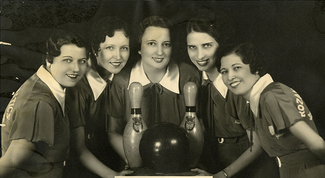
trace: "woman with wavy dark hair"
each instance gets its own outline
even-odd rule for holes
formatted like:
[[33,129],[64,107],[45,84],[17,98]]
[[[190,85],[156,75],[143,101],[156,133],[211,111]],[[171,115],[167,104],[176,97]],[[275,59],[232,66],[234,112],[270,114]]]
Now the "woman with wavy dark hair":
[[93,24],[90,34],[90,42],[92,51],[91,56],[91,67],[87,73],[75,87],[67,89],[67,100],[68,114],[71,119],[80,121],[83,125],[75,125],[71,124],[72,130],[72,147],[71,152],[73,153],[66,165],[64,177],[70,178],[95,177],[112,177],[118,175],[124,175],[133,171],[123,171],[125,163],[112,148],[108,142],[107,133],[108,114],[107,110],[109,106],[115,104],[109,102],[111,95],[111,84],[114,76],[122,70],[128,61],[130,52],[129,41],[130,34],[128,24],[115,16],[109,16],[100,19]]
[[262,146],[269,156],[274,158],[278,164],[281,178],[321,178],[325,177],[325,143],[323,139],[319,134],[315,125],[312,114],[299,94],[291,88],[279,82],[274,82],[270,74],[267,73],[265,56],[251,43],[244,43],[237,45],[231,46],[222,51],[219,55],[220,60],[217,65],[225,84],[234,94],[242,96],[250,103],[250,107],[254,117],[255,125],[257,136],[253,138],[253,141],[260,141]]
[[184,117],[186,108],[183,90],[185,83],[192,81],[199,85],[199,75],[197,70],[193,67],[184,63],[178,63],[172,58],[173,30],[172,24],[165,18],[157,16],[149,16],[140,23],[138,38],[140,47],[138,52],[141,57],[130,70],[121,72],[114,80],[112,87],[112,107],[110,117],[109,132],[111,143],[115,150],[120,150],[120,157],[125,158],[122,140],[122,136],[124,128],[129,118],[131,108],[130,104],[130,100],[128,92],[129,85],[133,82],[140,82],[144,88],[141,106],[141,112],[144,120],[148,127],[160,122],[167,122],[180,125]]
[[[234,37],[235,31],[230,21],[225,14],[219,12],[209,13],[205,12],[190,20],[187,26],[187,49],[190,60],[201,72],[202,78],[202,84],[199,91],[200,98],[198,115],[202,120],[206,129],[204,150],[202,155],[201,162],[206,167],[205,170],[197,169],[192,169],[203,175],[212,175],[219,178],[226,176],[244,178],[244,177],[255,178],[261,177],[264,172],[269,171],[273,173],[263,176],[268,177],[276,178],[278,174],[275,163],[272,170],[272,160],[266,161],[269,159],[261,147],[259,141],[250,142],[251,135],[257,135],[254,130],[250,121],[250,115],[246,112],[247,108],[245,99],[232,93],[222,81],[222,77],[216,66],[217,61],[216,55],[221,48],[231,43]],[[264,159],[264,164],[260,164],[260,159]]]
[[44,65],[40,67],[36,73],[32,76],[18,89],[6,108],[1,126],[2,138],[2,156],[0,159],[0,177],[5,177],[24,178],[29,177],[52,178],[62,177],[65,160],[68,158],[70,138],[70,124],[77,125],[81,123],[70,123],[66,112],[65,97],[66,88],[75,86],[85,73],[87,68],[88,53],[84,42],[74,34],[58,30],[47,40],[46,47],[46,57]]

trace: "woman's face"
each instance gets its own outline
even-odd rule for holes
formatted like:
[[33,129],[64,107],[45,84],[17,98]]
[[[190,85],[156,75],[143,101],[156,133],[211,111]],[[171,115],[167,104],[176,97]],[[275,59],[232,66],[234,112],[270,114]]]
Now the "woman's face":
[[222,76],[223,81],[228,88],[235,94],[244,96],[247,99],[249,99],[249,95],[251,90],[253,86],[260,77],[258,74],[253,74],[251,73],[249,64],[244,64],[242,61],[241,57],[233,53],[230,54],[221,58],[221,63],[220,72]]
[[215,68],[215,64],[216,62],[215,58],[215,54],[219,46],[218,42],[211,36],[209,34],[205,33],[192,31],[187,36],[187,48],[188,54],[193,64],[201,71],[207,71],[211,69]]
[[126,64],[129,58],[130,53],[129,46],[129,38],[125,37],[124,32],[122,31],[115,31],[114,35],[115,36],[111,37],[106,36],[106,38],[104,42],[100,44],[97,56],[96,57],[98,65],[104,68],[110,72],[116,74],[120,72]]
[[150,26],[146,28],[142,37],[141,44],[141,49],[139,52],[143,64],[145,68],[164,69],[166,68],[170,60],[171,52],[172,47],[171,46],[170,33],[168,28],[163,28]]
[[48,69],[50,69],[49,70],[51,74],[60,85],[64,87],[72,87],[76,85],[78,81],[82,78],[86,71],[87,67],[87,60],[86,49],[83,47],[77,47],[77,46],[73,44],[69,44],[67,45],[63,45],[60,50],[61,52],[62,53],[58,56],[53,58],[53,62]]

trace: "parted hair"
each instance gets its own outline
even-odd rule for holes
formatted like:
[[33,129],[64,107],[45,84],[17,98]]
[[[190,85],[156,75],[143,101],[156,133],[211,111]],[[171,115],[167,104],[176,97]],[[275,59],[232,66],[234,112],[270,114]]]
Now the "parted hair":
[[153,26],[153,27],[168,28],[169,30],[171,42],[172,42],[172,39],[174,39],[174,31],[173,26],[171,22],[171,21],[164,17],[160,16],[150,16],[144,19],[144,20],[140,22],[137,33],[138,41],[140,47],[142,42],[142,37],[146,29],[147,28]]
[[245,64],[249,64],[251,73],[254,74],[258,73],[258,75],[262,76],[266,74],[267,72],[267,65],[268,67],[267,61],[265,56],[253,43],[249,42],[244,42],[246,43],[232,44],[227,46],[222,49],[218,52],[217,51],[217,56],[216,65],[219,72],[220,72],[221,62],[221,58],[225,56],[227,56],[231,54],[235,54],[240,57],[243,63]]
[[232,24],[231,20],[223,13],[218,11],[212,12],[208,11],[210,12],[203,12],[198,15],[195,17],[190,19],[187,25],[187,34],[191,33],[192,31],[206,33],[212,37],[218,42],[219,46],[222,46],[231,43],[233,38],[234,38],[235,32],[234,26]]
[[[61,54],[61,48],[63,45],[67,45],[72,44],[70,45],[75,45],[78,47],[84,47],[86,48],[87,60],[88,58],[88,53],[89,55],[88,48],[86,41],[77,33],[74,33],[74,32],[61,29],[57,29],[49,38],[46,42],[46,59],[49,63],[53,63],[53,59]],[[43,65],[46,66],[46,61],[44,61]]]
[[129,28],[128,24],[122,20],[114,16],[110,16],[102,18],[94,23],[91,29],[90,39],[91,47],[96,56],[98,53],[99,47],[101,43],[105,42],[106,36],[111,37],[113,37],[116,31],[121,31],[124,33],[125,37],[129,38],[130,35]]

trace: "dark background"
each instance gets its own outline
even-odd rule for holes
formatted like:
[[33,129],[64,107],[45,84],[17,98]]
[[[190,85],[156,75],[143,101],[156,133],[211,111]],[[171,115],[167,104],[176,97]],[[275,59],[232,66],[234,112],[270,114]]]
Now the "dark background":
[[[169,0],[163,1],[115,1],[101,0],[89,1],[83,0],[53,1],[21,1],[1,0],[1,41],[12,43],[11,46],[0,45],[1,49],[1,117],[14,91],[37,70],[41,64],[44,53],[45,42],[51,33],[53,28],[59,27],[77,31],[86,37],[93,21],[104,16],[113,15],[118,17],[129,23],[133,30],[138,23],[145,17],[149,15],[162,15],[170,18],[178,31],[177,35],[178,40],[173,49],[178,60],[190,62],[186,51],[186,35],[184,31],[187,21],[201,9],[223,11],[233,22],[239,36],[256,44],[268,57],[270,66],[269,72],[275,80],[290,86],[298,92],[307,104],[313,115],[321,136],[325,139],[325,121],[324,117],[325,105],[325,15],[324,2],[308,1],[173,1]],[[137,53],[134,49],[135,39],[131,39],[131,50],[130,63],[138,58]]]

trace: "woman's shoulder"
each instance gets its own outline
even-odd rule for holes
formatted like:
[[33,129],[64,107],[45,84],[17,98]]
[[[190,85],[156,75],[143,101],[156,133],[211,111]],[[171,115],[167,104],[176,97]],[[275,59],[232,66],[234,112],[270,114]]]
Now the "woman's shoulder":
[[278,82],[273,82],[271,83],[266,87],[265,88],[262,92],[261,95],[282,95],[282,94],[295,92],[296,93],[292,88],[282,83]]
[[288,86],[282,83],[278,82],[273,82],[266,87],[261,94],[261,97],[260,102],[270,103],[275,102],[279,103],[286,102],[291,102],[296,103],[294,102],[298,99],[302,101],[302,99],[298,93],[295,90]]
[[198,72],[198,69],[195,67],[187,63],[183,62],[179,62],[178,65],[181,72],[190,72],[188,73],[194,72],[192,71]]
[[133,68],[129,67],[127,67],[123,68],[117,75],[116,73],[112,81],[112,85],[127,85],[130,77],[131,69]]

